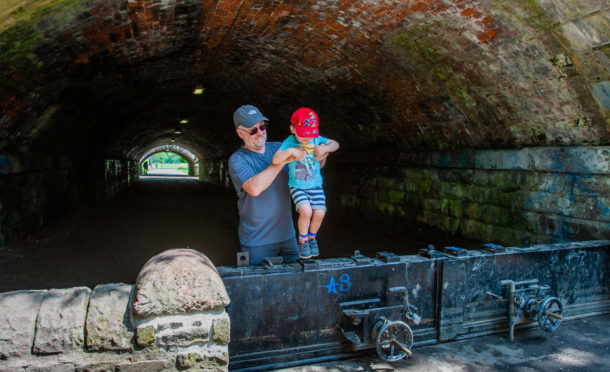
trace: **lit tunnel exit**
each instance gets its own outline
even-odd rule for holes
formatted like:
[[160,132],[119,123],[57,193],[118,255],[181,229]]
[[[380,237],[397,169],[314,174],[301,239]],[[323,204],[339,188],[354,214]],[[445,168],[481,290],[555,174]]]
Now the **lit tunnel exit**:
[[139,161],[141,177],[160,176],[175,176],[173,177],[187,176],[199,178],[200,172],[199,173],[200,162],[198,156],[188,149],[179,145],[169,145],[157,146],[145,152]]

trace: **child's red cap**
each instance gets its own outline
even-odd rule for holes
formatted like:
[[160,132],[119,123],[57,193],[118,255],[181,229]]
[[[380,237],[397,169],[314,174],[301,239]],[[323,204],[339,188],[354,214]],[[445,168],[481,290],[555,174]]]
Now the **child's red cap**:
[[296,134],[300,137],[315,138],[319,136],[319,122],[317,114],[312,110],[303,106],[294,112],[291,118],[291,123],[294,125]]

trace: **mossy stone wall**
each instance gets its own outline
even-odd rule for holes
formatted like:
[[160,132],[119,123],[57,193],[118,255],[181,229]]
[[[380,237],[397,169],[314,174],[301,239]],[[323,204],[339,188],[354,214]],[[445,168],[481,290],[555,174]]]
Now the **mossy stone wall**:
[[570,148],[538,148],[515,150],[458,151],[449,153],[436,153],[380,156],[368,159],[352,154],[331,159],[325,171],[326,187],[331,203],[361,212],[363,219],[385,223],[393,223],[396,228],[409,224],[423,224],[449,233],[487,242],[520,246],[525,243],[551,243],[575,240],[610,239],[610,149],[606,147],[574,147]]

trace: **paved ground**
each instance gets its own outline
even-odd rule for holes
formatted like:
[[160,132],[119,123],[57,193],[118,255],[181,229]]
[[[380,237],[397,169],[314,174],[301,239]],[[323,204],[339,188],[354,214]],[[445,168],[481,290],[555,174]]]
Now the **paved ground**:
[[364,358],[318,364],[279,370],[280,371],[311,372],[382,371],[426,371],[431,372],[484,371],[514,371],[523,372],[546,371],[610,371],[610,314],[563,322],[555,332],[551,333],[542,332],[538,327],[515,332],[515,342],[509,341],[507,335],[499,334],[413,349],[413,358],[390,364],[375,356]]

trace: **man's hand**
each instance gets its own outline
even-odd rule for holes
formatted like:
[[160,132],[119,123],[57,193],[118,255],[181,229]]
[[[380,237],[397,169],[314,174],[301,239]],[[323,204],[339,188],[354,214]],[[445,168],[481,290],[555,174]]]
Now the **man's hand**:
[[314,148],[314,156],[317,161],[319,161],[319,159],[317,158],[324,159],[326,158],[322,156],[329,154],[328,153],[328,152],[325,145],[319,145]]
[[330,153],[336,151],[339,147],[339,143],[331,139],[329,139],[327,143],[317,146],[314,150],[314,157],[316,161],[320,162],[321,167],[324,167],[327,158]]
[[304,159],[306,154],[305,151],[299,148],[294,147],[281,151],[277,151],[274,155],[272,160],[272,164],[279,165],[284,165],[293,161],[299,161]]
[[316,154],[317,147],[315,151],[314,149],[314,156],[315,160],[321,162],[322,164],[322,161],[326,160],[330,153],[326,152],[321,154]]
[[301,161],[305,159],[306,153],[303,149],[295,147],[286,150],[287,154],[287,156],[285,160],[284,159],[284,163],[288,163],[294,161]]

